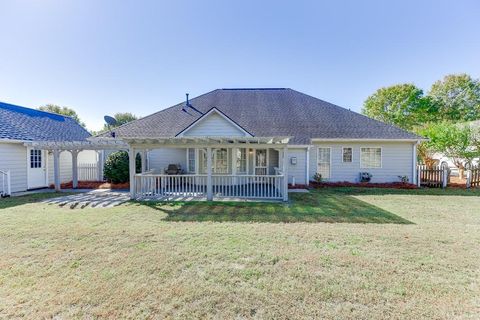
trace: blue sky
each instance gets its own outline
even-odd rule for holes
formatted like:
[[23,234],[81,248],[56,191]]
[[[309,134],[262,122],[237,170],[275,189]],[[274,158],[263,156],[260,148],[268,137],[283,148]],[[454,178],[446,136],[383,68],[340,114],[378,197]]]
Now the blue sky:
[[103,115],[127,111],[144,116],[184,100],[185,91],[196,96],[216,88],[245,87],[290,87],[359,112],[365,98],[380,87],[405,82],[412,82],[425,89],[446,74],[464,72],[480,78],[480,1],[230,1],[136,1],[0,0],[0,101],[31,107],[51,103],[73,107],[90,129],[99,129],[103,123]]

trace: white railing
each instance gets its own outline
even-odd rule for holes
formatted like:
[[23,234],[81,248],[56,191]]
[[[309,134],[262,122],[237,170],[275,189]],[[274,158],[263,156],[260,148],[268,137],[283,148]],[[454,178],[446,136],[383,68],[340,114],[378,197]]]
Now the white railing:
[[220,197],[245,198],[260,199],[282,199],[284,191],[284,183],[283,176],[275,175],[213,175],[212,179],[213,197]]
[[205,197],[207,193],[207,175],[169,175],[147,174],[137,174],[135,177],[136,181],[135,186],[136,190],[135,191],[136,197],[141,198],[169,198],[181,196],[182,197]]
[[[185,197],[199,198],[203,198],[207,197],[209,190],[208,180],[208,175],[169,175],[144,173],[135,175],[135,197],[141,199],[169,199],[176,198],[181,199]],[[211,190],[213,198],[234,198],[257,199],[284,199],[285,188],[283,175],[231,175],[217,174],[211,176]]]
[[79,163],[78,166],[78,180],[81,181],[97,181],[99,180],[99,176],[98,167],[97,163]]
[[6,196],[10,196],[11,194],[11,180],[10,171],[4,171],[0,170],[0,177],[1,181],[0,188],[1,186],[0,192],[0,196],[4,197]]

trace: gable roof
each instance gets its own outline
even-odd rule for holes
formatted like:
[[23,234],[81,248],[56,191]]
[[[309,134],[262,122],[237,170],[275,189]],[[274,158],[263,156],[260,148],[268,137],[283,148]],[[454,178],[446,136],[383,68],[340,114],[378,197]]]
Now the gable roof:
[[288,88],[268,88],[263,89],[218,89],[189,100],[193,108],[182,111],[185,101],[176,105],[135,121],[122,125],[114,130],[117,137],[133,138],[146,137],[154,138],[167,137],[174,137],[214,107],[253,136],[261,137],[284,136],[291,136],[290,144],[309,144],[311,139],[422,139],[420,137],[397,127],[378,121],[319,99]]
[[70,117],[58,114],[27,108],[0,102],[0,139],[18,140],[25,141],[82,141],[91,136],[89,132]]
[[252,137],[254,135],[252,135],[234,121],[232,120],[215,107],[214,107],[207,112],[203,114],[184,129],[177,134],[176,136],[181,136],[185,135],[188,131],[195,128],[201,122],[207,120],[209,116],[213,114],[217,114],[226,121],[237,130],[242,133],[246,136]]

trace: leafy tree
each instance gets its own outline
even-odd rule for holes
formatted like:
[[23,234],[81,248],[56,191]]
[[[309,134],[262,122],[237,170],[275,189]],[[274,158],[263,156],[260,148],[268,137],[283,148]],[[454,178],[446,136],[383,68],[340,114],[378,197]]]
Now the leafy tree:
[[458,121],[463,122],[473,120],[480,119],[480,81],[477,79],[472,79],[468,74],[451,74],[453,75],[448,75],[433,84],[428,95],[437,108],[442,119],[452,121]]
[[[129,156],[128,152],[124,151],[118,151],[110,154],[105,162],[104,169],[104,175],[108,182],[117,183],[124,183],[129,181]],[[141,158],[138,153],[136,156],[136,173],[140,172],[141,168]]]
[[434,119],[436,113],[431,103],[429,98],[424,96],[423,91],[412,84],[399,84],[392,86],[378,89],[375,93],[368,97],[364,103],[364,107],[362,111],[365,115],[384,122],[396,125],[409,130],[418,125]]
[[55,113],[71,117],[72,118],[81,125],[81,126],[86,127],[85,122],[81,121],[76,111],[71,108],[63,106],[63,107],[57,105],[51,104],[46,104],[48,105],[41,106],[37,109],[44,111]]
[[456,167],[460,170],[462,175],[465,168],[466,163],[471,162],[475,157],[479,156],[479,149],[474,146],[474,135],[472,129],[467,125],[460,125],[449,122],[442,122],[438,123],[433,123],[423,129],[420,133],[429,138],[429,141],[424,142],[424,147],[442,153],[447,157],[451,158]]

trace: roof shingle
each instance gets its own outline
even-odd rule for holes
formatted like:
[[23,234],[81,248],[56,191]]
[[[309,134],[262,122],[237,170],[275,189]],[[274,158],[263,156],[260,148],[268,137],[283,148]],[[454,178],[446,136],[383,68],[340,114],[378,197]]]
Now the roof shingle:
[[419,139],[420,137],[397,127],[375,120],[314,97],[286,88],[273,88],[271,89],[218,89],[189,100],[192,107],[186,112],[182,111],[184,102],[119,127],[114,130],[117,137],[174,137],[200,117],[214,107],[219,110],[247,131],[256,136],[270,137],[275,136],[291,136],[290,144],[308,144],[312,138],[335,139]]
[[0,102],[0,139],[4,139],[28,141],[82,141],[91,136],[87,131],[74,120],[70,117],[33,109],[23,107]]

